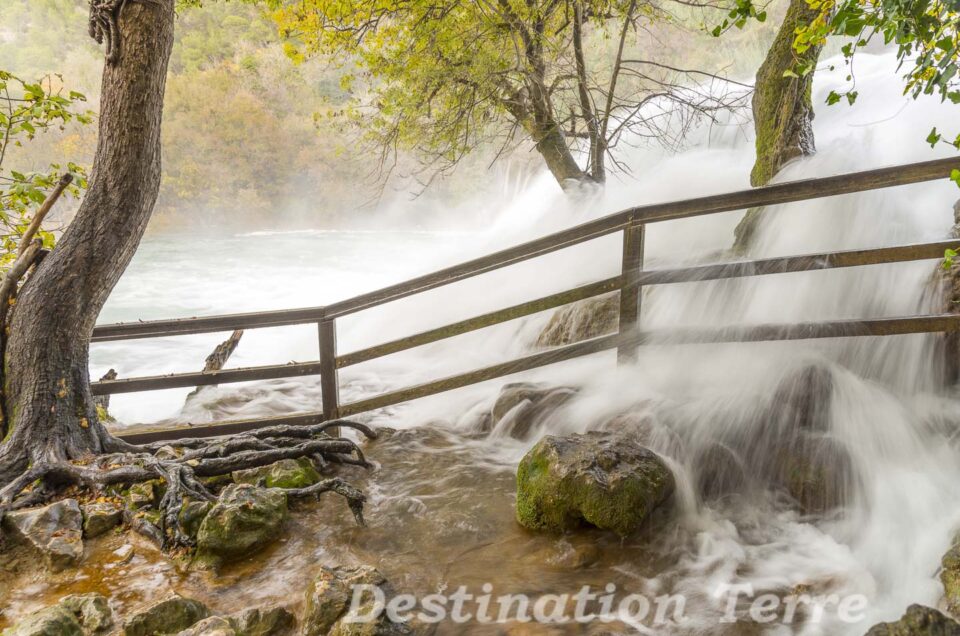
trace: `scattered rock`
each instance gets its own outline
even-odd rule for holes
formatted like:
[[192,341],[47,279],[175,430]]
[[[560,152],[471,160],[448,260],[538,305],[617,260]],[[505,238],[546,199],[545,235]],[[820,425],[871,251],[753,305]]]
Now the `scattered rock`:
[[83,557],[82,526],[82,513],[76,500],[69,499],[56,502],[43,507],[6,513],[4,520],[13,530],[29,544],[42,553],[51,569],[58,571],[77,564]]
[[613,333],[619,329],[619,291],[614,293],[577,302],[557,310],[541,332],[536,342],[536,347],[547,347],[571,344],[583,340]]
[[226,617],[237,636],[274,636],[289,633],[295,624],[295,618],[286,608],[279,606],[272,607],[252,608],[245,611]]
[[107,598],[96,593],[70,595],[61,599],[59,605],[73,613],[82,627],[85,634],[97,634],[105,632],[114,626],[113,614]]
[[128,563],[134,557],[134,547],[130,544],[125,544],[112,552],[112,554],[118,558],[117,564],[123,564]]
[[200,566],[216,568],[224,563],[244,557],[266,546],[280,537],[280,531],[287,517],[287,497],[282,491],[259,488],[248,484],[234,484],[223,490],[218,501],[202,521],[198,530],[195,563]]
[[301,458],[297,459],[285,459],[266,466],[232,472],[234,482],[256,485],[260,485],[270,488],[302,488],[315,484],[321,480],[321,476],[308,458]]
[[118,506],[108,502],[98,502],[85,505],[81,507],[83,516],[83,535],[87,538],[92,538],[103,534],[120,524],[122,517],[122,512]]
[[547,436],[528,452],[519,465],[517,476],[517,521],[529,529],[557,532],[572,530],[586,522],[599,528],[611,530],[624,537],[638,529],[651,512],[671,495],[674,489],[674,480],[671,472],[660,457],[631,438],[604,432],[564,437]]
[[11,628],[3,631],[4,636],[91,636],[104,633],[113,626],[113,616],[106,598],[98,594],[73,595],[62,598],[58,604],[31,613]]
[[202,602],[175,595],[153,605],[129,618],[123,625],[123,636],[155,636],[163,634],[176,634],[191,627],[211,614],[208,609]]
[[[381,636],[409,634],[411,630],[404,624],[395,624],[383,613],[377,618],[369,622],[350,623],[344,620],[352,601],[354,585],[367,585],[376,586],[383,590],[386,597],[390,596],[388,587],[384,578],[376,569],[368,566],[354,568],[324,568],[308,588],[301,632],[301,636],[348,635],[360,635]],[[374,599],[372,593],[364,593],[358,612],[358,616],[364,616],[372,611]]]
[[31,613],[11,628],[4,630],[3,636],[84,636],[83,630],[76,616],[66,608],[60,605],[56,605]]
[[160,499],[164,488],[163,482],[159,479],[138,483],[133,485],[122,495],[127,508],[134,511],[149,507],[155,506]]
[[896,622],[882,623],[875,625],[867,632],[866,636],[960,636],[960,625],[936,609],[914,604],[909,607],[903,617]]
[[582,541],[572,542],[562,538],[554,544],[527,554],[523,558],[533,567],[549,566],[558,570],[573,570],[588,567],[600,560],[602,552],[594,541]]
[[743,462],[732,449],[722,443],[713,443],[700,450],[696,455],[692,463],[695,474],[695,484],[701,497],[708,500],[717,498],[741,490],[747,483],[747,474]]
[[217,616],[212,616],[198,622],[192,626],[180,632],[177,636],[236,636],[236,632],[228,620]]
[[491,410],[491,416],[488,420],[490,429],[501,425],[504,429],[504,433],[516,439],[526,439],[533,430],[575,394],[575,390],[564,387],[549,387],[539,384],[521,382],[505,384]]

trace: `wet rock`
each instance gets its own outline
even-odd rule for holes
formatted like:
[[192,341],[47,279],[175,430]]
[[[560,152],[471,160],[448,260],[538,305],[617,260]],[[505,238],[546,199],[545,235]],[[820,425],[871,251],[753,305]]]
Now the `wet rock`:
[[200,621],[188,628],[179,632],[177,636],[236,636],[236,633],[231,624],[227,619],[217,616],[211,616]]
[[295,625],[294,615],[284,607],[278,606],[272,607],[252,608],[245,611],[226,617],[237,636],[274,636],[289,633]]
[[300,458],[298,459],[285,459],[269,465],[245,470],[236,471],[232,473],[233,480],[237,483],[260,485],[270,488],[302,488],[315,484],[322,478],[308,458]]
[[722,443],[715,443],[709,445],[697,452],[692,462],[697,490],[701,497],[707,500],[714,499],[742,490],[747,482],[747,474],[742,461],[732,449]]
[[43,507],[12,512],[5,515],[4,521],[10,528],[43,555],[51,569],[58,571],[75,565],[82,559],[83,553],[82,530],[82,515],[78,502],[70,498]]
[[[311,584],[307,591],[301,631],[301,636],[350,635],[388,636],[412,633],[407,625],[392,623],[384,612],[370,622],[350,622],[345,620],[354,594],[353,586],[365,585],[379,587],[388,599],[390,591],[382,574],[372,567],[363,566],[356,568],[324,568]],[[356,616],[365,616],[372,612],[375,600],[372,592],[364,592]]]
[[134,547],[130,544],[124,544],[111,553],[117,558],[117,564],[125,564],[131,561],[134,556]]
[[39,610],[28,615],[10,629],[4,630],[3,636],[92,636],[105,633],[113,624],[113,616],[106,598],[98,594],[73,595],[62,598],[57,605]]
[[631,438],[604,432],[564,437],[546,436],[521,461],[517,474],[517,521],[529,529],[557,532],[573,530],[585,522],[602,529],[611,530],[624,537],[638,529],[653,510],[668,499],[674,489],[674,480],[671,472],[660,457]]
[[956,536],[952,545],[942,558],[941,563],[940,579],[944,588],[944,598],[947,610],[955,616],[960,615],[960,536]]
[[227,487],[221,494],[218,501],[202,521],[198,530],[195,563],[201,567],[216,568],[224,563],[244,557],[268,545],[280,537],[280,531],[288,515],[286,495],[277,490],[269,490],[245,484],[235,484]]
[[570,344],[583,340],[613,333],[619,329],[619,291],[611,294],[584,300],[564,307],[556,311],[539,335],[536,343],[536,347],[548,347]]
[[203,520],[214,506],[213,502],[203,501],[193,501],[186,498],[185,499],[178,516],[179,521],[185,533],[192,538],[196,539],[201,524]]
[[960,625],[945,615],[935,609],[915,604],[909,607],[903,617],[896,622],[882,623],[875,625],[867,632],[866,636],[960,636]]
[[85,634],[98,634],[103,633],[113,627],[114,623],[113,613],[111,609],[107,598],[96,593],[70,595],[61,599],[58,605],[65,608],[75,616],[82,627]]
[[578,541],[572,542],[562,538],[554,544],[525,555],[524,560],[534,567],[541,567],[546,566],[560,570],[574,570],[588,567],[599,561],[602,555],[600,548],[592,541]]
[[502,422],[505,434],[516,439],[526,439],[530,433],[575,394],[575,390],[564,387],[549,387],[538,384],[521,382],[505,384],[491,410],[490,426],[494,427]]
[[66,608],[60,605],[56,605],[35,612],[27,616],[11,628],[4,630],[3,636],[84,636],[84,632],[76,616]]
[[164,634],[176,634],[191,627],[211,614],[208,609],[202,602],[175,595],[153,605],[129,618],[124,624],[122,630],[123,636],[154,636]]
[[87,538],[92,538],[103,534],[120,524],[122,517],[122,512],[118,506],[108,502],[98,502],[85,505],[81,507],[83,518],[83,535]]
[[797,440],[783,458],[781,478],[791,496],[798,502],[800,511],[804,514],[820,514],[842,506],[847,500],[855,478],[853,465],[849,453],[840,443],[827,437],[806,437]]

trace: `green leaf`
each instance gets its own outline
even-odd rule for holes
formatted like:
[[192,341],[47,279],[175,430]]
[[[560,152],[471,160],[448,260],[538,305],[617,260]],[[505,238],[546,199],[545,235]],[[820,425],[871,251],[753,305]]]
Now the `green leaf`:
[[935,147],[939,143],[942,138],[941,134],[937,132],[937,128],[935,126],[926,139],[927,143],[929,143],[931,147]]
[[829,105],[834,105],[840,102],[841,98],[841,95],[834,91],[831,91],[828,96],[826,102]]

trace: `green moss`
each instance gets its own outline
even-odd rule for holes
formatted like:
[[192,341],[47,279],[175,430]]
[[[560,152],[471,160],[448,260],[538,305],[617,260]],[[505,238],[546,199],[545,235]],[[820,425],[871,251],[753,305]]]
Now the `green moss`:
[[321,477],[308,458],[299,458],[297,459],[284,459],[269,465],[246,470],[236,471],[232,474],[234,482],[256,485],[261,484],[269,488],[303,488],[314,484],[320,481]]
[[757,75],[753,106],[756,134],[756,162],[751,174],[751,184],[755,186],[766,185],[779,171],[784,164],[795,157],[813,152],[813,138],[810,123],[813,117],[812,93],[813,71],[802,77],[784,77],[785,72],[793,70],[799,64],[814,67],[822,47],[812,47],[800,55],[793,48],[797,28],[809,24],[818,14],[818,10],[812,9],[806,0],[792,0],[779,31]]
[[516,515],[519,523],[530,529],[557,532],[572,530],[585,523],[626,536],[636,531],[654,509],[672,493],[674,484],[672,474],[655,454],[641,447],[631,447],[621,451],[615,449],[617,444],[629,444],[624,440],[598,442],[589,436],[564,439],[547,436],[527,454],[518,466]]
[[960,614],[960,536],[955,538],[951,547],[942,558],[941,565],[940,579],[944,588],[946,606],[949,612],[956,616]]

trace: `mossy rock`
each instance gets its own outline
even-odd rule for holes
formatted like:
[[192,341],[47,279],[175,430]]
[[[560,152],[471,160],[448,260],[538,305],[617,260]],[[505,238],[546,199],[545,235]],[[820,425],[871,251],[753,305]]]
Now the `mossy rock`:
[[25,617],[11,628],[6,629],[2,632],[3,636],[85,636],[82,627],[76,616],[66,608],[60,605],[55,605],[32,613]]
[[288,633],[293,629],[296,621],[294,615],[283,606],[250,608],[230,616],[226,617],[237,636],[276,636]]
[[619,327],[619,292],[613,293],[577,302],[557,310],[540,333],[536,342],[536,347],[549,347],[565,345],[616,332]]
[[941,564],[940,579],[944,588],[944,597],[947,610],[955,616],[960,615],[960,536],[956,536],[950,548],[942,557]]
[[233,482],[257,485],[262,485],[268,488],[303,488],[319,482],[322,478],[310,460],[306,457],[295,459],[285,459],[266,466],[236,471],[232,473]]
[[130,510],[135,511],[154,506],[161,500],[166,488],[165,484],[161,479],[157,479],[139,483],[133,485],[122,494],[125,506]]
[[875,625],[867,632],[866,636],[960,636],[960,624],[933,608],[914,604],[909,607],[904,615],[897,622],[882,623]]
[[517,471],[517,497],[516,518],[521,525],[532,530],[559,532],[574,530],[585,523],[626,536],[640,528],[651,512],[666,501],[674,491],[674,478],[668,467],[658,455],[627,437],[605,432],[594,432],[566,437],[546,436],[522,459]]
[[176,634],[189,628],[210,615],[209,609],[202,603],[196,600],[175,595],[153,605],[129,618],[123,625],[122,636],[156,636],[166,634]]
[[[388,600],[392,591],[381,573],[372,567],[363,566],[355,568],[322,568],[321,572],[311,583],[307,591],[301,631],[301,636],[392,636],[412,633],[408,625],[394,623],[383,613],[370,622],[350,622],[345,619],[352,602],[353,586],[368,585],[380,588]],[[372,593],[366,592],[357,610],[358,616],[365,616],[374,610]]]
[[122,512],[118,506],[108,502],[95,502],[97,503],[86,504],[81,507],[83,518],[83,536],[86,538],[91,538],[99,536],[109,531],[121,523],[122,519]]
[[99,634],[107,631],[114,626],[113,613],[109,605],[108,599],[102,595],[95,593],[69,595],[61,599],[58,604],[73,613],[82,627],[85,634]]
[[177,636],[237,636],[237,634],[228,620],[222,617],[216,616],[211,616],[200,621],[188,628],[178,633]]
[[200,568],[216,568],[224,563],[246,557],[280,538],[282,527],[288,515],[286,495],[282,491],[259,488],[248,484],[235,484],[227,487],[221,494],[218,501],[201,522],[197,535],[197,551],[193,563]]

